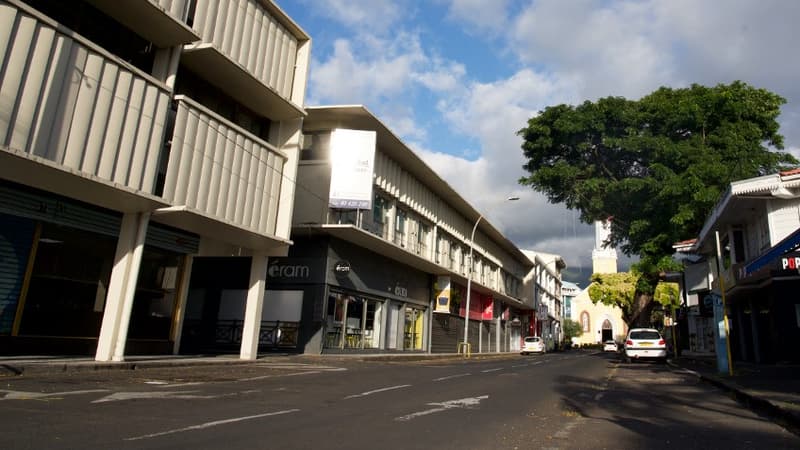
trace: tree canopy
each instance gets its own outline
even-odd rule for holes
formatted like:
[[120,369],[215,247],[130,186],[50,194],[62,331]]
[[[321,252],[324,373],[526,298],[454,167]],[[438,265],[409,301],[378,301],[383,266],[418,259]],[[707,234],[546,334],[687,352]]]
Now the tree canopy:
[[[589,287],[589,295],[593,302],[601,302],[607,305],[618,307],[621,311],[623,320],[629,324],[638,324],[644,326],[652,326],[652,313],[655,306],[652,300],[670,310],[679,306],[680,302],[678,287],[676,283],[668,282],[659,282],[653,287],[639,285],[648,281],[648,277],[644,277],[635,269],[629,272],[604,274],[593,273]],[[652,296],[636,295],[640,292],[652,292]]]
[[776,94],[737,81],[712,87],[698,85],[677,89],[663,87],[637,101],[616,97],[608,97],[574,106],[562,104],[548,107],[528,120],[527,126],[517,133],[523,137],[522,149],[527,160],[523,168],[530,174],[519,182],[541,192],[553,203],[562,203],[570,209],[578,210],[582,221],[586,223],[612,218],[610,244],[629,255],[636,255],[654,265],[670,254],[674,243],[697,235],[707,215],[731,181],[772,173],[797,164],[797,160],[785,151],[777,120],[784,99]]
[[[574,106],[562,104],[548,107],[528,120],[527,126],[517,133],[523,138],[522,149],[527,160],[523,167],[529,174],[518,181],[547,196],[550,203],[561,203],[570,209],[579,211],[583,223],[610,219],[610,236],[607,244],[640,259],[631,305],[645,306],[653,299],[660,272],[674,268],[672,244],[698,235],[706,218],[730,182],[776,172],[796,165],[799,161],[783,151],[783,141],[777,120],[785,100],[777,94],[738,81],[712,87],[697,85],[676,89],[663,87],[638,100],[608,97]],[[643,322],[650,318],[635,314]]]

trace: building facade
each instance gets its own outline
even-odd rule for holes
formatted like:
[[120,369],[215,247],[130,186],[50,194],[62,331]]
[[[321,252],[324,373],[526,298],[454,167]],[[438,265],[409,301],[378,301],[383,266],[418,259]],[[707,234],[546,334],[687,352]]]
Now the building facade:
[[715,351],[714,310],[713,305],[714,298],[711,294],[711,288],[713,280],[710,263],[706,257],[694,253],[694,246],[697,240],[692,239],[672,245],[676,252],[675,257],[683,263],[683,270],[678,284],[680,289],[681,305],[678,320],[680,342],[679,347],[686,355],[713,355]]
[[[577,293],[571,300],[570,318],[581,326],[582,335],[572,338],[572,345],[577,346],[601,343],[608,340],[623,342],[628,330],[627,325],[622,318],[622,312],[619,307],[606,305],[600,302],[593,303],[589,295],[588,287]],[[598,221],[595,225],[595,246],[592,252],[593,273],[617,273],[617,254],[615,249],[605,246],[610,233],[610,228],[606,223]]]
[[292,238],[294,243],[287,258],[277,258],[270,264],[268,285],[281,296],[302,299],[299,350],[308,353],[417,351],[453,353],[463,349],[465,324],[470,352],[516,351],[527,326],[534,301],[524,288],[524,277],[534,264],[487,221],[369,111],[361,106],[307,107],[294,212]]
[[[286,255],[288,251],[311,38],[270,0],[79,0],[62,3],[44,0],[2,0],[0,4],[3,38],[0,43],[0,254],[0,348],[5,353],[92,354],[99,361],[122,360],[126,354],[179,352],[183,341],[190,348],[212,347],[227,336],[242,358],[253,359],[269,337],[261,330],[268,257]],[[228,314],[239,319],[221,331],[218,317]]]
[[554,350],[559,348],[563,339],[563,306],[561,273],[566,268],[566,264],[561,256],[527,250],[523,251],[534,263],[534,269],[525,277],[534,295],[534,309],[530,327],[527,335],[543,337],[547,350]]
[[708,309],[714,325],[711,330],[718,343],[723,307],[728,319],[730,351],[733,359],[759,363],[800,362],[800,352],[793,343],[800,339],[800,302],[796,293],[800,283],[800,251],[800,169],[785,172],[733,182],[708,217],[700,234],[689,249],[696,257],[687,260],[687,276],[693,273],[691,282],[687,282],[687,291],[698,296],[698,307]]

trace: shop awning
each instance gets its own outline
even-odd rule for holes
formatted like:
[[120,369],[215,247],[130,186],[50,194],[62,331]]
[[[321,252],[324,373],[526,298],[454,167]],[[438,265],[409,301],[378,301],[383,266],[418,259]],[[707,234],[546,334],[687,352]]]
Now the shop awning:
[[744,278],[750,275],[773,262],[777,258],[800,247],[800,229],[798,229],[783,240],[774,246],[765,253],[748,264],[744,268]]

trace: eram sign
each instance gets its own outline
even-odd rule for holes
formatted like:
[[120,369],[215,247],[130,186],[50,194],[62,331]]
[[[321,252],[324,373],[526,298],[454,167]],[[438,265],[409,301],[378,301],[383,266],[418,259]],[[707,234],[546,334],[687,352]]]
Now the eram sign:
[[268,267],[267,273],[270,278],[307,279],[310,275],[310,268],[308,265],[298,264],[282,264],[279,262],[271,262]]

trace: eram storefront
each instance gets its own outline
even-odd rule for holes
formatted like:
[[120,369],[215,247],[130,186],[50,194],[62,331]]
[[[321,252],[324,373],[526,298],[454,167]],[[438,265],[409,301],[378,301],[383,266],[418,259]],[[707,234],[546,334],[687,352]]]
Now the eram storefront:
[[298,320],[297,351],[312,354],[325,353],[426,351],[428,346],[428,322],[430,303],[430,278],[428,274],[364,248],[328,235],[320,234],[314,236],[296,237],[288,257],[271,258],[268,265],[266,302],[290,303],[292,298],[296,307],[283,307],[285,312],[296,311],[298,315],[283,317]]

